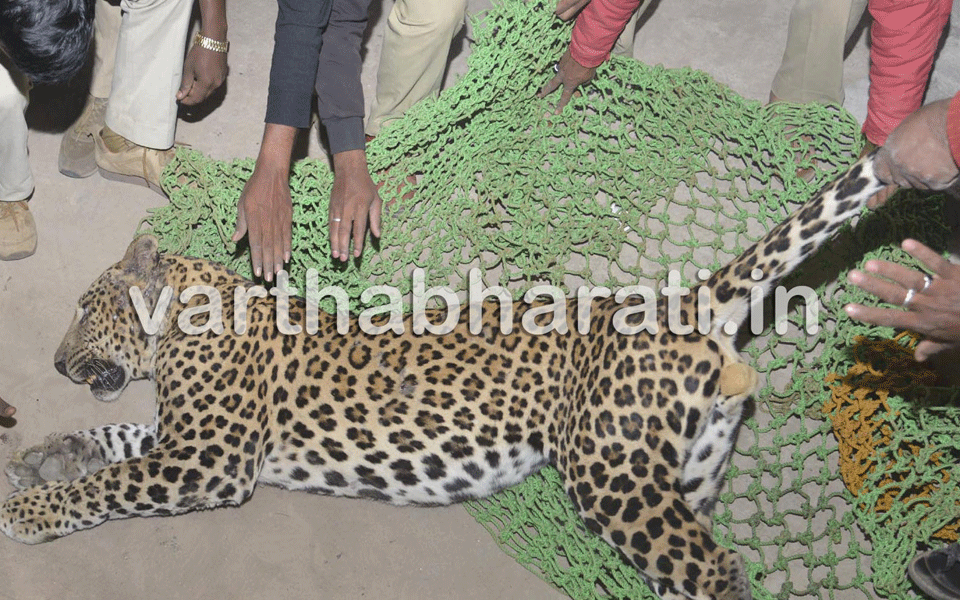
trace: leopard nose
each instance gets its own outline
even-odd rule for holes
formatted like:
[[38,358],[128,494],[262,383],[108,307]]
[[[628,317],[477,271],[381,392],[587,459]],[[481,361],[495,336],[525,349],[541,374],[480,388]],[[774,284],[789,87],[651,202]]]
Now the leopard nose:
[[56,359],[54,365],[57,371],[62,375],[67,376],[66,362],[62,359]]

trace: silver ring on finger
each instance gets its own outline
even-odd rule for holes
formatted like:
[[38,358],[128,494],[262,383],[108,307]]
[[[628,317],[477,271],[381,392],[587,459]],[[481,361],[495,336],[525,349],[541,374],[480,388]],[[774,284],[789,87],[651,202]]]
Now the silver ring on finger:
[[330,220],[333,222],[341,222],[342,220],[341,218],[337,218],[335,217]]
[[922,287],[919,291],[922,292],[926,291],[930,286],[932,283],[933,279],[930,275],[926,274],[924,274],[924,283]]
[[911,302],[917,293],[915,289],[909,288],[904,299],[901,304],[901,306],[908,309]]
[[553,69],[555,73],[559,73],[560,68],[559,66],[559,62],[553,65]]

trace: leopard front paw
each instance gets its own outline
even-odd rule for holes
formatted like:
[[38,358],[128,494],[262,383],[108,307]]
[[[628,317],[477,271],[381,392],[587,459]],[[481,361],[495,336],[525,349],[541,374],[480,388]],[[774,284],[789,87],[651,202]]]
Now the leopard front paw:
[[57,434],[47,438],[44,443],[16,453],[8,464],[5,471],[10,482],[16,488],[22,490],[54,481],[70,481],[94,472],[104,467],[106,463],[98,445],[73,434]]

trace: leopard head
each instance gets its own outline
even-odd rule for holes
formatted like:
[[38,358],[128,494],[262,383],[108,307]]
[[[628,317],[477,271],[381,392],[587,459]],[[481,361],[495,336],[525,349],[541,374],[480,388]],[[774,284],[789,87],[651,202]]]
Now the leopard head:
[[79,299],[75,316],[55,355],[55,368],[74,382],[87,384],[96,398],[102,401],[113,401],[117,399],[130,380],[149,377],[158,334],[164,327],[162,310],[154,311],[162,296],[165,274],[155,237],[141,236],[132,242],[122,260],[104,272]]

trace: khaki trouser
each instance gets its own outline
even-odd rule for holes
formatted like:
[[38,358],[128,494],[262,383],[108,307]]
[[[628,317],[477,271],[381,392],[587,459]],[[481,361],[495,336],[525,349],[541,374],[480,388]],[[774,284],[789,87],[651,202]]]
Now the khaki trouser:
[[400,117],[416,103],[439,92],[446,67],[451,42],[464,24],[467,0],[396,0],[388,17],[377,78],[377,90],[366,129],[367,135],[377,135],[383,126]]
[[105,99],[110,97],[114,73],[117,44],[121,22],[121,13],[119,4],[113,4],[106,0],[96,0],[95,7],[94,34],[94,63],[90,94],[97,98]]
[[[367,135],[374,136],[388,123],[399,118],[416,103],[428,97],[434,97],[439,93],[449,54],[450,44],[464,24],[467,0],[396,0],[388,17],[377,78],[377,92],[365,130]],[[632,56],[637,19],[650,0],[645,1],[628,23],[614,50],[618,55]]]
[[34,183],[28,157],[27,142],[28,130],[24,114],[29,100],[29,83],[27,79],[4,54],[0,53],[0,129],[4,130],[0,138],[0,201],[19,201],[27,199],[33,193]]
[[611,53],[621,56],[631,58],[633,57],[633,51],[636,38],[638,36],[637,25],[639,17],[643,14],[649,5],[651,0],[643,0],[631,17],[625,26],[624,30],[617,40]]
[[794,102],[842,103],[844,98],[843,77],[844,46],[864,13],[868,0],[797,0],[791,13],[786,46],[781,64],[771,87],[772,92],[779,100]]
[[107,125],[117,133],[139,145],[159,149],[171,148],[174,142],[177,114],[176,94],[181,84],[184,54],[193,4],[192,0],[121,0],[119,7],[104,0],[97,0],[95,24],[96,50],[91,94],[97,97],[109,97],[105,118]]

